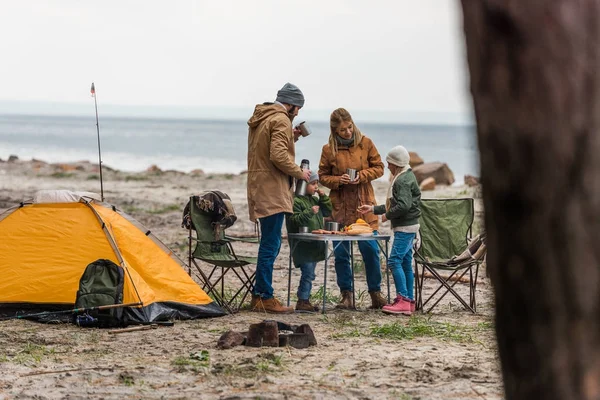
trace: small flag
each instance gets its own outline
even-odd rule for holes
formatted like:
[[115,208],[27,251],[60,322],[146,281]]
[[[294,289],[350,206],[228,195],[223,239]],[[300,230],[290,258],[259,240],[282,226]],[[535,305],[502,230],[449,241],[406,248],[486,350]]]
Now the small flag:
[[93,82],[91,85],[91,96],[94,97],[95,97],[95,86]]

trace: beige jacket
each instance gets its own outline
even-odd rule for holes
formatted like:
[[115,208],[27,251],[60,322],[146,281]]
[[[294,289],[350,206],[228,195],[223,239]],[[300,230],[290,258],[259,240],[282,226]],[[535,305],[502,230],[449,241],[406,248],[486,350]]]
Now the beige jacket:
[[249,128],[248,139],[248,169],[247,196],[250,220],[255,220],[282,212],[287,213],[293,213],[293,198],[294,178],[301,179],[303,176],[301,168],[295,163],[295,148],[291,121],[285,109],[279,104],[266,103],[256,106],[253,116],[248,121]]

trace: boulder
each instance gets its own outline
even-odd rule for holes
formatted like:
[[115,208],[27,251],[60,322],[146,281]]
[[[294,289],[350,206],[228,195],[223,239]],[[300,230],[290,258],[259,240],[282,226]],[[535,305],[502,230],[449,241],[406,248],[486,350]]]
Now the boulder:
[[19,159],[17,155],[10,155],[8,159],[9,164],[10,163],[18,161]]
[[76,166],[72,164],[66,164],[60,163],[58,164],[54,164],[55,169],[57,169],[64,172],[73,171],[77,170],[76,169]]
[[413,168],[419,165],[424,164],[424,160],[415,152],[409,152],[410,158],[409,165]]
[[190,172],[190,175],[195,176],[201,176],[205,175],[205,172],[201,169],[195,169]]
[[415,175],[418,182],[420,183],[427,178],[432,177],[434,178],[436,184],[445,185],[452,185],[455,181],[454,175],[446,163],[436,162],[432,162],[430,163],[425,163],[412,169]]
[[147,168],[146,172],[155,173],[160,173],[163,171],[156,165],[151,165],[151,166]]
[[465,175],[464,178],[464,183],[469,186],[472,187],[479,185],[480,181],[481,180],[477,177],[476,177],[469,175]]
[[423,191],[428,191],[435,190],[436,184],[436,182],[434,178],[433,177],[429,177],[425,179],[420,183],[420,190]]

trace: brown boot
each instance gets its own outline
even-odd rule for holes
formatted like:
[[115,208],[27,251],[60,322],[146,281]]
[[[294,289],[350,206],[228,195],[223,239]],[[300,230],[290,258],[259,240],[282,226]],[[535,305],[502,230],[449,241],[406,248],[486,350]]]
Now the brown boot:
[[251,311],[264,312],[269,313],[284,314],[293,313],[294,311],[292,307],[286,307],[281,304],[276,298],[264,299],[259,296],[255,296],[253,295],[251,303]]
[[344,290],[341,294],[342,294],[342,298],[339,304],[335,305],[337,309],[354,309],[353,294],[353,292]]
[[311,304],[310,300],[306,300],[298,299],[295,308],[296,311],[312,312],[316,312],[319,311],[319,307],[315,305]]
[[384,306],[387,305],[387,301],[384,297],[380,291],[370,291],[369,293],[371,298],[372,304],[369,308],[370,309],[380,309]]

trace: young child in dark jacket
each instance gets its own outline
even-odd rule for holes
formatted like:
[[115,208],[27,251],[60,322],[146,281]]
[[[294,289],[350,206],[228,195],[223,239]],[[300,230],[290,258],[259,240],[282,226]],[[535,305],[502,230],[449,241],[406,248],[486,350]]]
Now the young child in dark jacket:
[[420,205],[421,193],[416,178],[409,165],[410,157],[408,151],[402,146],[395,146],[388,154],[386,159],[392,178],[385,205],[374,206],[370,205],[363,205],[358,209],[362,213],[374,212],[376,214],[383,214],[382,221],[390,220],[394,234],[394,239],[388,264],[393,276],[397,294],[393,303],[382,308],[384,313],[411,315],[415,308],[414,295],[414,276],[412,264],[413,256],[412,250],[414,241],[419,228]]
[[[323,229],[324,223],[323,218],[331,215],[332,205],[330,198],[326,195],[318,188],[319,178],[317,173],[313,172],[307,185],[306,190],[306,195],[302,196],[294,196],[293,214],[287,218],[286,224],[288,233],[298,233],[300,227],[308,227],[309,232],[319,229]],[[295,247],[292,255],[295,266],[301,269],[301,277],[297,293],[298,299],[296,306],[296,311],[308,311],[312,312],[320,310],[317,306],[313,306],[310,301],[310,294],[312,287],[312,282],[315,278],[315,270],[317,262],[325,259],[325,243],[310,241],[301,241],[296,244],[290,242],[290,248]],[[314,196],[318,193],[318,197]]]

